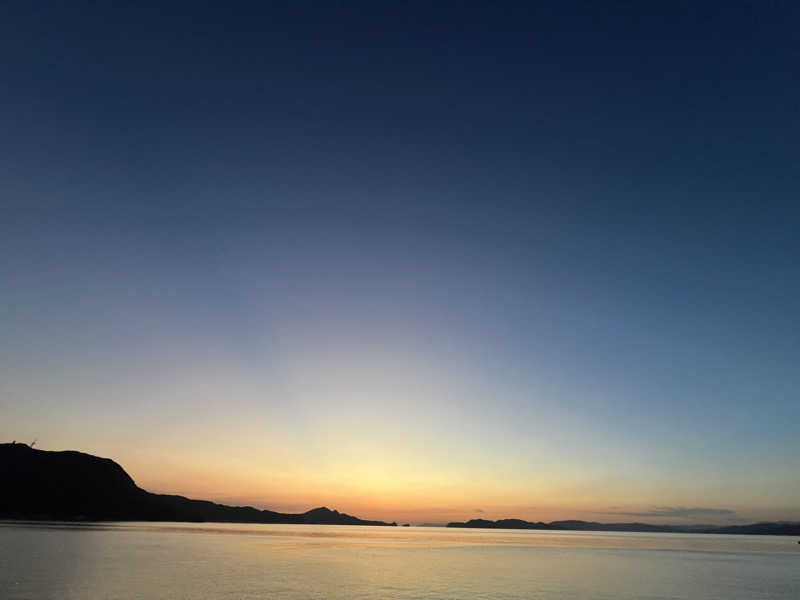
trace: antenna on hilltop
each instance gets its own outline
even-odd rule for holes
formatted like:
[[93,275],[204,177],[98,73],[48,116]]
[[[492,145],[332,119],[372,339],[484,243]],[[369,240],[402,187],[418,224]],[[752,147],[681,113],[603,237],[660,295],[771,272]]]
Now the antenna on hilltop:
[[38,440],[38,438],[36,438],[31,442],[30,447],[33,448]]

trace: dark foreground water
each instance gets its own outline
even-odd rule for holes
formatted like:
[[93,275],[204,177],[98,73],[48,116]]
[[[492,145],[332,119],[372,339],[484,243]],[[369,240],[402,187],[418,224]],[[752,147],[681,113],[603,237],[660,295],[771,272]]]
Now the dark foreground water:
[[623,533],[460,530],[437,528],[385,528],[334,526],[118,523],[114,524],[0,523],[0,598],[41,600],[148,599],[310,599],[408,598],[431,599],[641,599],[800,600],[800,546],[797,539],[785,537]]

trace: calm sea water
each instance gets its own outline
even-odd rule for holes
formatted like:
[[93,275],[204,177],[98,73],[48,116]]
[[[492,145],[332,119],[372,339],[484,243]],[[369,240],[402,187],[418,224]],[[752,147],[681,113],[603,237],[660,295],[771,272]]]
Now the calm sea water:
[[440,528],[386,528],[333,526],[117,523],[113,524],[5,523],[0,523],[0,598],[11,600],[128,599],[356,599],[363,598],[476,599],[643,599],[796,600],[800,598],[800,546],[794,537],[620,533],[459,530]]

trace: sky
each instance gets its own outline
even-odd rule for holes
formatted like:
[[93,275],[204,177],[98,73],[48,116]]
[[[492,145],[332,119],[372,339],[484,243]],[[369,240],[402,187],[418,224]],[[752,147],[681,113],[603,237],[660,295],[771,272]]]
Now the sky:
[[323,504],[358,516],[420,523],[485,518],[721,523],[800,518],[800,309],[800,169],[800,7],[792,2],[424,3],[8,3],[0,10],[0,441],[33,441],[48,450],[75,449],[116,459],[144,489],[297,513]]

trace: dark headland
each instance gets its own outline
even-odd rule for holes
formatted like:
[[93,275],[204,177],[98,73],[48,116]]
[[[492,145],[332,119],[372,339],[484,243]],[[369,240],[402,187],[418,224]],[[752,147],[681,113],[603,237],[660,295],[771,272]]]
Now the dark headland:
[[604,523],[575,520],[555,521],[547,523],[543,522],[530,522],[519,519],[503,519],[495,521],[480,519],[476,519],[465,522],[451,522],[446,526],[453,528],[514,529],[559,530],[626,532],[706,533],[725,534],[782,535],[800,536],[800,522],[763,522],[744,525],[718,526],[710,525],[688,525],[633,523]]
[[175,495],[154,494],[139,488],[122,467],[112,460],[74,451],[44,451],[35,449],[25,444],[0,444],[0,519],[51,520],[232,522],[245,523],[328,524],[384,526],[397,524],[362,519],[323,507],[299,514],[287,514],[247,507],[233,507],[202,500],[195,500]]

